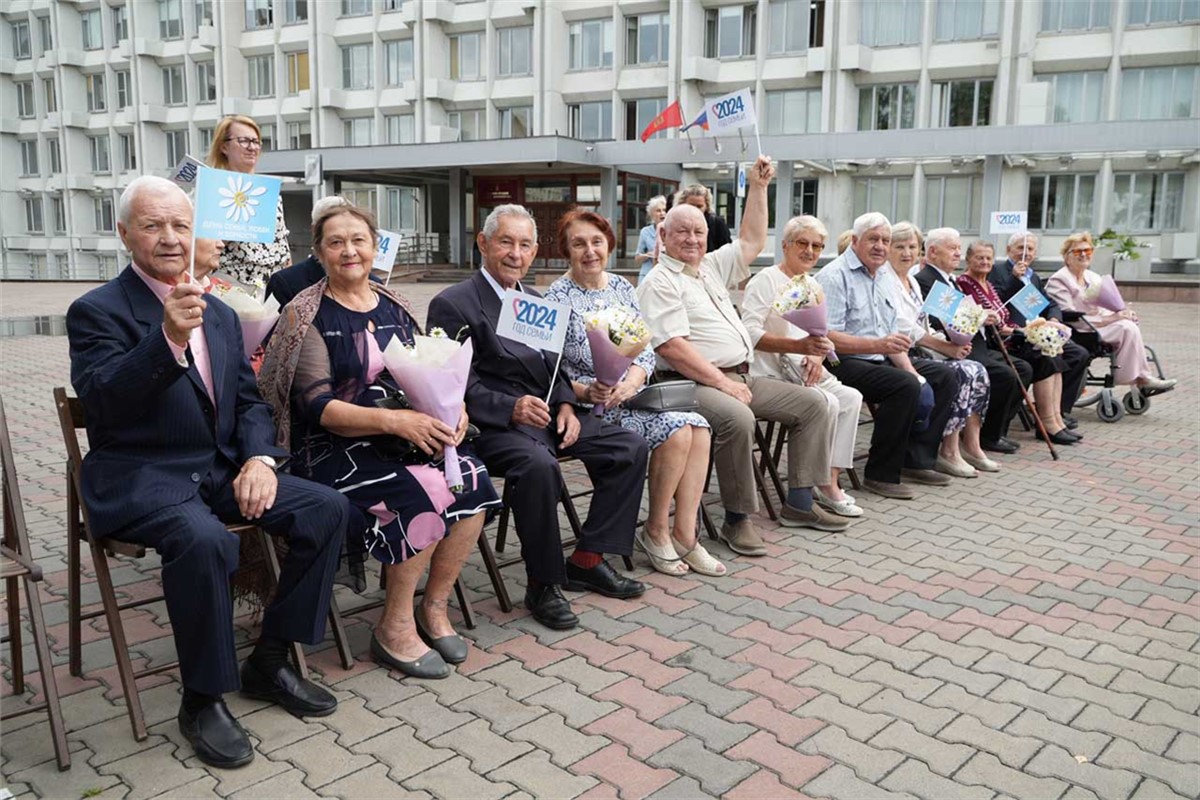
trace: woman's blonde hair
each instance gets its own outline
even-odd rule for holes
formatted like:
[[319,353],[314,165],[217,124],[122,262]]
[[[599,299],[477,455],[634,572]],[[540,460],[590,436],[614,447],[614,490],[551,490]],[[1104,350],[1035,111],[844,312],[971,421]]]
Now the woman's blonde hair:
[[854,236],[854,232],[853,229],[847,229],[838,235],[837,246],[838,255],[841,255],[850,245]]
[[206,163],[211,167],[226,170],[230,167],[223,150],[226,139],[233,124],[239,123],[253,128],[257,137],[261,140],[261,128],[255,120],[247,116],[241,115],[230,115],[221,119],[214,131]]
[[924,248],[924,237],[920,228],[910,221],[905,220],[895,223],[891,228],[891,243],[894,245],[908,241],[910,239],[915,238],[919,249]]
[[1066,237],[1061,246],[1060,253],[1063,257],[1076,245],[1082,243],[1086,243],[1094,248],[1094,241],[1090,231],[1081,231],[1073,233]]

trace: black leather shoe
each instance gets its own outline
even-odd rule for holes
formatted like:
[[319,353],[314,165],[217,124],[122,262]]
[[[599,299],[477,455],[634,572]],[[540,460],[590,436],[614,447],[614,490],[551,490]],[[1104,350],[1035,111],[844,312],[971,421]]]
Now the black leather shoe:
[[1068,414],[1064,414],[1062,418],[1067,428],[1073,431],[1077,428],[1079,423],[1076,418]]
[[[1049,441],[1055,444],[1063,446],[1068,445],[1074,445],[1079,441],[1064,429],[1049,435]],[[1045,441],[1040,430],[1035,433],[1037,439]]]
[[567,581],[564,587],[571,591],[592,591],[612,598],[626,599],[638,596],[644,593],[647,587],[640,582],[620,576],[606,561],[602,560],[597,566],[586,570],[569,561],[566,564]]
[[1084,438],[1083,434],[1079,433],[1068,428],[1065,428],[1059,432],[1065,434],[1072,438],[1076,441],[1082,441]]
[[409,661],[403,661],[397,658],[388,651],[373,633],[370,646],[373,657],[380,663],[411,677],[425,679],[440,679],[448,677],[451,671],[449,667],[443,659],[438,651],[431,649],[417,659]]
[[985,451],[1006,454],[1012,454],[1016,452],[1017,446],[1012,442],[1003,437],[995,441],[985,441],[981,442],[981,446]]
[[1006,436],[1002,436],[999,440],[1003,443],[1014,448],[1015,450],[1019,450],[1021,447],[1021,443]]
[[182,734],[192,746],[198,758],[210,766],[226,769],[244,766],[254,759],[254,751],[247,733],[230,713],[223,700],[218,699],[191,715],[182,705],[179,712],[178,723]]
[[308,716],[320,717],[333,713],[337,706],[337,700],[328,692],[311,681],[302,678],[287,661],[266,673],[251,659],[247,659],[241,670],[242,693],[249,697],[274,703],[297,717]]
[[562,593],[561,587],[557,585],[547,585],[538,589],[532,590],[527,590],[524,601],[526,608],[530,610],[537,621],[549,628],[556,630],[564,630],[573,628],[578,625],[578,618],[574,613],[569,602]]
[[456,634],[436,638],[431,635],[426,628],[423,621],[423,612],[417,611],[414,616],[417,631],[422,640],[440,655],[445,662],[451,664],[463,663],[468,657],[468,645],[462,637]]

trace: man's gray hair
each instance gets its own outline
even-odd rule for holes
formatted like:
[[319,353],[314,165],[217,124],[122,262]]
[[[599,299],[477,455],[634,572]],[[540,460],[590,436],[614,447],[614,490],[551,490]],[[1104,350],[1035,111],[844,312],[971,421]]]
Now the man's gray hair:
[[854,239],[861,238],[867,231],[880,227],[887,228],[890,236],[891,223],[886,216],[879,212],[867,212],[855,219],[852,227]]
[[782,243],[788,243],[794,240],[796,236],[805,231],[811,231],[825,239],[829,238],[826,226],[817,217],[810,215],[800,215],[792,218],[785,224],[782,234]]
[[319,217],[329,210],[336,207],[351,206],[350,202],[340,195],[333,195],[321,198],[314,203],[311,215],[311,221],[315,224]]
[[957,239],[961,241],[961,236],[958,230],[950,227],[935,228],[927,232],[925,242],[927,250],[935,246],[940,247],[947,246],[952,240]]
[[1028,240],[1035,245],[1038,243],[1038,236],[1028,231],[1021,231],[1011,235],[1007,243],[1007,250],[1015,246],[1020,245]]
[[705,201],[705,211],[711,211],[712,204],[711,199],[711,193],[708,187],[701,184],[692,184],[680,189],[675,193],[674,198],[673,207],[677,207],[686,203],[689,197],[703,197]]
[[504,204],[493,209],[486,218],[481,232],[485,238],[490,240],[498,230],[500,217],[511,216],[528,220],[533,228],[533,236],[536,243],[537,239],[537,227],[536,222],[531,213],[524,206],[517,204]]
[[124,225],[129,225],[132,206],[137,196],[145,191],[168,192],[177,192],[188,204],[188,208],[192,207],[191,200],[181,187],[172,181],[159,176],[149,175],[143,175],[133,180],[123,191],[118,202],[118,220]]
[[964,257],[969,260],[974,252],[977,250],[986,249],[991,250],[994,257],[995,249],[994,244],[986,240],[978,239],[971,242],[968,246]]
[[667,202],[666,196],[658,195],[649,200],[646,206],[647,215],[652,214],[656,208],[661,207],[665,210]]

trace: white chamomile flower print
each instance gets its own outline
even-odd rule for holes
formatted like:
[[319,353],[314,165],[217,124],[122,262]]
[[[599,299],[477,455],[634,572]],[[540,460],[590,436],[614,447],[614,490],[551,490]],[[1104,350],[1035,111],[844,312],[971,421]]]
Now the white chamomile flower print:
[[255,216],[259,202],[256,198],[267,192],[266,186],[255,187],[250,180],[242,176],[227,179],[227,188],[217,188],[218,193],[225,199],[220,201],[219,207],[227,209],[225,215],[226,219],[241,223],[246,221]]

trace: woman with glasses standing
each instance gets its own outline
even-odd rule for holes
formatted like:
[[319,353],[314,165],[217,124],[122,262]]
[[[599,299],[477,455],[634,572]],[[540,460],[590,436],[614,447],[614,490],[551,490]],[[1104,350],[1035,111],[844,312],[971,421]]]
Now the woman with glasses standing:
[[[291,257],[281,195],[277,206],[275,241],[270,243],[239,242],[228,241],[220,260],[221,271],[248,285],[263,285],[271,274],[291,263]],[[263,146],[260,127],[251,117],[232,115],[223,118],[216,127],[207,160],[208,165],[212,168],[253,174]]]
[[1142,389],[1154,392],[1167,391],[1175,386],[1177,381],[1158,379],[1147,358],[1136,312],[1129,307],[1117,312],[1106,310],[1085,294],[1087,288],[1100,284],[1101,276],[1089,269],[1094,251],[1094,242],[1089,231],[1073,233],[1064,240],[1061,250],[1065,266],[1052,275],[1046,285],[1047,294],[1065,311],[1082,312],[1089,323],[1097,329],[1102,340],[1112,345],[1116,351],[1116,364],[1113,377],[1116,385],[1135,385]]

